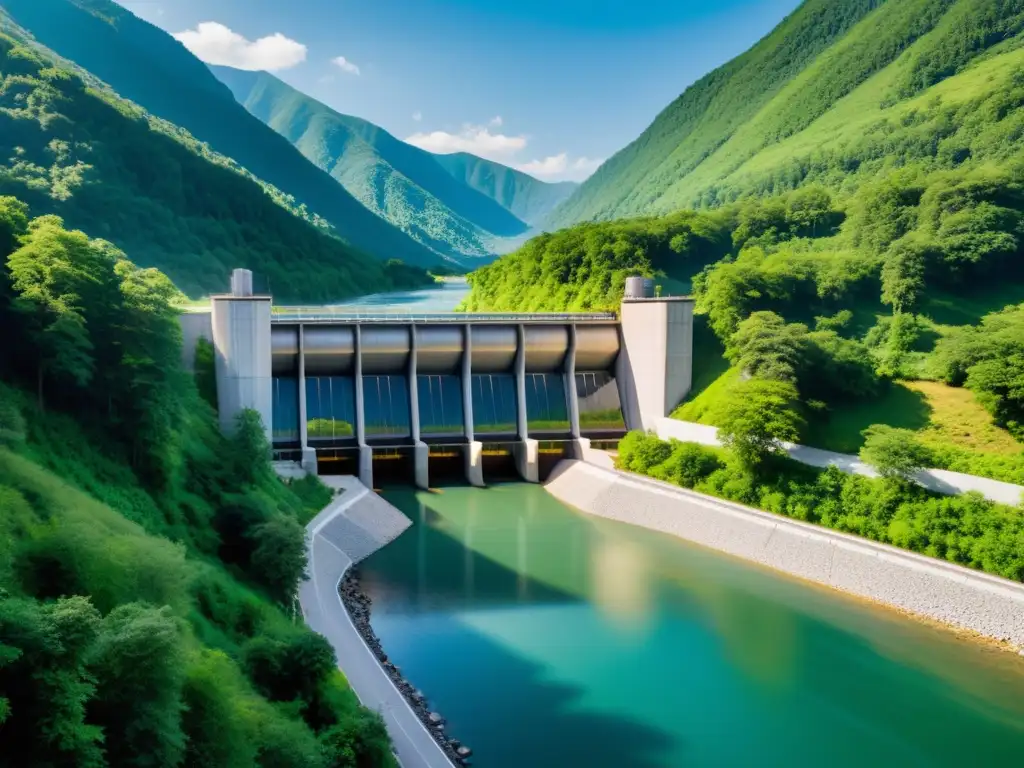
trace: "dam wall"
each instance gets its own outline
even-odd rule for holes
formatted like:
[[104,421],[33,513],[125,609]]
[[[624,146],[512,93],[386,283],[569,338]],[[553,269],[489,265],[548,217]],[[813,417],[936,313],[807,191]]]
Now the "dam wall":
[[711,497],[657,481],[578,461],[562,461],[545,484],[546,489],[562,502],[593,515],[659,531],[808,580],[1022,648],[1024,644],[1024,585],[946,562]]

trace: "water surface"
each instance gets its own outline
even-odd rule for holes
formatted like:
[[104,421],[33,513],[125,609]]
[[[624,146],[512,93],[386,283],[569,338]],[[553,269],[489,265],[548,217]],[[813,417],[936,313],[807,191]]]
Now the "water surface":
[[973,644],[853,599],[660,534],[580,514],[564,506],[538,486],[511,484],[487,489],[447,488],[436,492],[390,491],[384,495],[413,518],[416,525],[362,565],[366,589],[374,598],[373,625],[391,658],[447,719],[449,732],[475,749],[475,765],[487,768],[630,766],[1020,766],[1024,749],[1024,659]]
[[403,313],[410,312],[442,312],[453,311],[469,293],[469,285],[465,278],[449,278],[428,288],[409,291],[395,291],[361,296],[331,306],[344,307],[350,311],[389,312]]

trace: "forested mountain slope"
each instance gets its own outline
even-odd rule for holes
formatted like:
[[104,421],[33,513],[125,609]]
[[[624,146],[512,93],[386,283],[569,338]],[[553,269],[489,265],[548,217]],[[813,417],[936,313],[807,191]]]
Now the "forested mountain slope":
[[436,156],[437,161],[453,176],[496,201],[526,223],[536,228],[543,228],[551,212],[579,186],[574,182],[543,182],[527,174],[497,163],[466,153],[453,153]]
[[[419,284],[427,278],[399,264],[389,265],[352,248],[333,236],[279,192],[263,185],[174,126],[146,116],[136,107],[65,71],[44,51],[26,47],[23,39],[0,35],[0,194],[17,194],[39,213],[58,213],[73,227],[84,227],[130,251],[140,265],[160,267],[181,289],[194,296],[225,289],[231,269],[242,266],[253,269],[281,299],[332,301],[359,293]],[[0,14],[0,24],[16,35],[23,34]]]
[[[1017,87],[1019,64],[1016,54],[1024,24],[1024,4],[1015,0],[807,0],[751,50],[702,78],[665,109],[639,138],[608,161],[557,211],[555,222],[561,225],[583,220],[668,212],[682,207],[717,205],[750,195],[772,194],[809,183],[822,183],[840,192],[848,191],[880,170],[914,164],[928,169],[953,168],[967,161],[1002,160],[1013,147],[1014,112],[976,112],[997,87]],[[985,72],[986,81],[964,72],[977,59],[997,59]],[[964,74],[955,86],[948,79]],[[987,129],[1002,124],[994,134]]]
[[499,203],[447,173],[432,154],[401,141],[371,122],[339,113],[300,92],[270,74],[216,66],[209,69],[231,90],[237,100],[254,116],[292,143],[307,159],[333,177],[362,204],[427,247],[468,267],[492,256],[491,241],[495,238],[520,236],[528,226]]
[[18,23],[44,45],[101,79],[120,95],[140,105],[149,112],[180,127],[294,199],[333,226],[339,236],[360,249],[381,259],[398,258],[410,264],[426,265],[439,262],[438,256],[366,209],[328,175],[310,163],[284,139],[247,112],[205,66],[171,36],[109,0],[4,0],[2,5]]
[[294,618],[292,600],[306,567],[304,525],[332,496],[314,477],[284,485],[270,469],[270,452],[258,414],[245,412],[230,439],[220,433],[214,408],[215,392],[197,387],[199,376],[215,390],[213,349],[201,346],[194,380],[181,366],[181,328],[173,305],[176,289],[158,270],[139,268],[109,243],[66,228],[56,215],[37,216],[19,200],[0,196],[0,580],[0,764],[7,766],[202,766],[206,768],[386,768],[395,765],[382,718],[360,706],[339,672],[331,645]]

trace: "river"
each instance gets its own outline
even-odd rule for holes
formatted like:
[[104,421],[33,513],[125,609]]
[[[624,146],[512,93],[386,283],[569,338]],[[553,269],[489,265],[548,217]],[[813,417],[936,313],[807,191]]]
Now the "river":
[[1024,659],[974,643],[851,598],[661,534],[581,514],[561,504],[539,486],[509,483],[481,490],[455,486],[430,492],[390,489],[384,496],[416,521],[413,527],[363,564],[364,586],[373,599],[373,625],[391,659],[447,720],[447,731],[475,749],[474,764],[483,768],[739,766],[1020,766],[1024,748]]
[[469,293],[469,285],[465,278],[448,278],[429,288],[408,291],[386,292],[361,296],[332,306],[344,307],[353,311],[406,313],[404,312],[446,312],[453,311]]

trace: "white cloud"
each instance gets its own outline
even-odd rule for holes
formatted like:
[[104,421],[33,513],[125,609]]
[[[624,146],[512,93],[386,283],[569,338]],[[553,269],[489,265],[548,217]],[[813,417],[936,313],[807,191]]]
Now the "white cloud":
[[566,152],[540,159],[536,159],[517,166],[517,169],[538,178],[551,181],[560,180],[583,181],[593,173],[604,161],[600,159],[581,157],[571,161]]
[[[567,152],[528,161],[521,160],[529,141],[527,135],[509,135],[496,130],[503,125],[503,119],[496,115],[483,125],[465,123],[459,132],[436,131],[415,133],[404,140],[408,143],[435,154],[448,154],[456,152],[465,152],[508,165],[545,181],[584,181],[602,164],[603,160],[584,157],[572,158]],[[418,111],[413,114],[413,119],[419,123],[423,115]]]
[[210,21],[199,23],[195,30],[186,30],[172,35],[201,60],[209,64],[231,66],[239,69],[275,71],[291,68],[304,61],[307,53],[306,46],[279,33],[274,34],[251,41],[222,24]]
[[456,152],[466,152],[497,161],[507,161],[526,146],[528,139],[524,136],[512,136],[491,132],[490,126],[485,126],[466,124],[459,133],[451,133],[443,131],[419,132],[405,139],[407,143],[438,154],[448,154]]
[[348,60],[343,56],[338,56],[330,60],[331,62],[345,72],[356,75],[360,75],[361,73],[359,66]]

